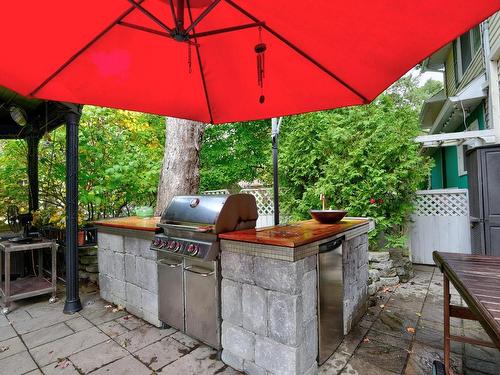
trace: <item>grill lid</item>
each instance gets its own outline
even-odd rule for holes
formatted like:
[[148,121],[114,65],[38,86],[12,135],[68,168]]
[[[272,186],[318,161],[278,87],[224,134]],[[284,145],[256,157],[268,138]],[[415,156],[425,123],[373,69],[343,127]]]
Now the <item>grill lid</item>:
[[216,234],[238,230],[255,228],[258,215],[256,201],[254,196],[250,194],[234,194],[232,195],[215,195],[203,196],[199,195],[183,196],[175,196],[170,203],[163,214],[159,225],[162,227],[173,227],[176,229],[203,232],[211,232]]

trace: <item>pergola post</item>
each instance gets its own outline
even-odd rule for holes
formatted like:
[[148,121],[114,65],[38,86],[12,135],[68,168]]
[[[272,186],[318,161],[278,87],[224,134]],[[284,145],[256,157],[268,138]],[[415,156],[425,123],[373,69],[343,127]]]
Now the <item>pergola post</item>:
[[272,118],[272,144],[273,166],[273,195],[274,217],[274,224],[278,226],[280,221],[279,202],[279,178],[278,155],[278,141],[281,122],[283,118]]
[[72,314],[82,310],[82,305],[79,296],[78,252],[77,242],[78,224],[78,129],[80,117],[80,112],[76,109],[67,111],[66,116],[66,250],[66,300],[63,313]]
[[26,139],[28,147],[28,168],[29,190],[29,212],[37,211],[39,207],[39,179],[38,166],[39,144],[40,138],[38,134],[32,132]]

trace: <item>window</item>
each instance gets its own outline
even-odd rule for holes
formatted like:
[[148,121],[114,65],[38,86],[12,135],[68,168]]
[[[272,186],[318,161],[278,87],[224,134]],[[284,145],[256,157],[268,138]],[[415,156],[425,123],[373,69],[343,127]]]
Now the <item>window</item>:
[[481,47],[481,39],[480,26],[475,27],[464,34],[454,41],[453,46],[454,55],[455,75],[456,83],[459,83],[462,79],[467,69],[470,65],[475,54]]

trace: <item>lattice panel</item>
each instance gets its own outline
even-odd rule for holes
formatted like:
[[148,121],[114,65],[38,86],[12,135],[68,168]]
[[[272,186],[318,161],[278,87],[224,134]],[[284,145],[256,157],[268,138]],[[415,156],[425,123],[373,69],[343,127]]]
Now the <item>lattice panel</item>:
[[215,190],[205,191],[200,194],[204,195],[221,195],[230,194],[230,192],[226,189],[221,189],[219,190]]
[[417,195],[415,207],[415,214],[419,216],[448,216],[452,217],[463,216],[468,216],[469,212],[469,207],[467,193],[465,192],[445,192],[441,193],[420,193]]
[[258,189],[241,189],[241,193],[251,194],[255,196],[258,209],[259,216],[268,215],[273,215],[274,213],[273,197],[272,194],[271,189],[263,188]]

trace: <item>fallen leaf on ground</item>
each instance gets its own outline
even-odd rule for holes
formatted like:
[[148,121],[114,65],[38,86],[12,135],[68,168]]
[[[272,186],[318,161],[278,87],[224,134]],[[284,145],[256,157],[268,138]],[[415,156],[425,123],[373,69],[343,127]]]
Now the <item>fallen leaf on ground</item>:
[[132,317],[129,315],[125,316],[123,318],[124,320],[128,320]]
[[370,342],[370,339],[369,338],[365,338],[364,337],[363,342]]
[[114,307],[111,305],[106,305],[104,306],[106,309]]
[[384,304],[381,304],[380,307],[381,308],[383,309],[385,306]]
[[383,289],[384,290],[382,291],[386,293],[391,291],[390,288],[386,287]]
[[58,358],[58,362],[55,367],[55,368],[59,368],[64,369],[68,367],[70,363],[67,359],[68,358]]
[[417,311],[416,315],[420,317],[422,316],[420,312],[419,314]]
[[131,340],[128,338],[124,340],[122,344],[123,347],[125,348],[130,344]]
[[415,328],[411,327],[409,327],[406,329],[408,333],[414,334],[415,332]]
[[9,348],[8,346],[1,346],[0,349],[0,353],[2,353],[10,349]]

